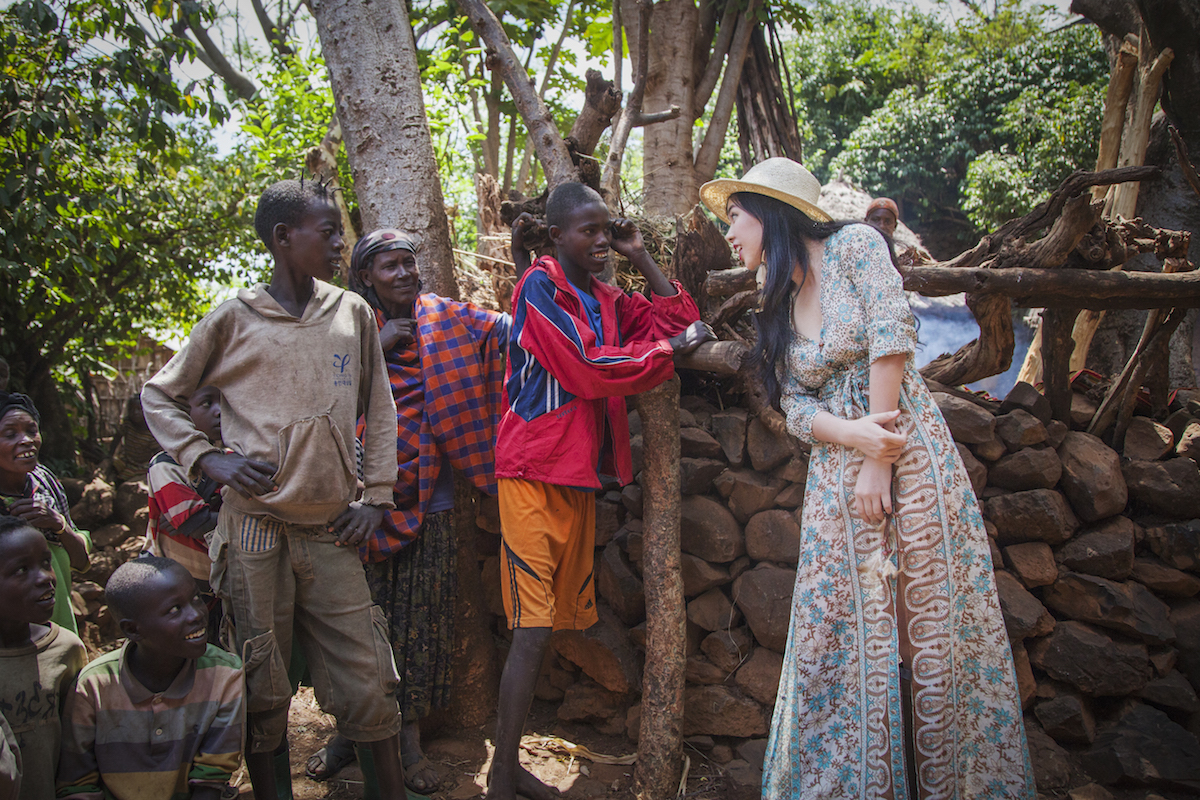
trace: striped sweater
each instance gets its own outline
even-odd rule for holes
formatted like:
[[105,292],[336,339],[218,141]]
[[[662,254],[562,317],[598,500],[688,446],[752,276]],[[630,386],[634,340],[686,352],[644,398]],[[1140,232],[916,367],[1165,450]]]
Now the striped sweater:
[[84,800],[178,800],[190,797],[193,789],[204,786],[220,788],[226,785],[240,764],[243,741],[244,713],[244,682],[240,659],[210,644],[201,659],[187,662],[168,690],[156,695],[139,683],[127,666],[128,644],[97,659],[83,669],[65,709],[57,797]]

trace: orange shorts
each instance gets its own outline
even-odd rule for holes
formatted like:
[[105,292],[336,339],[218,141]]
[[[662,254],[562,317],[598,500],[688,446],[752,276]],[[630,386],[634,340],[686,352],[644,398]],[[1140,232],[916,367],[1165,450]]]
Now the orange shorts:
[[497,481],[502,534],[501,573],[502,592],[509,628],[550,627],[554,629],[584,630],[597,622],[593,575],[595,528],[595,493],[536,481],[502,478]]

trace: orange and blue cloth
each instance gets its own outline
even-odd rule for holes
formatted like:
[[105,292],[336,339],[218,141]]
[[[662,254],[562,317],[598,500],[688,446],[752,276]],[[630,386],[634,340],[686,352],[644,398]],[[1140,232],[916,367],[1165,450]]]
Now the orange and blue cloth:
[[[423,294],[415,300],[416,343],[396,346],[384,354],[397,410],[398,477],[394,489],[395,510],[386,511],[381,528],[368,537],[362,552],[366,561],[383,561],[416,538],[436,484],[444,452],[447,462],[481,490],[495,496],[494,453],[495,432],[504,407],[503,390],[504,364],[502,356],[507,346],[510,316],[432,294]],[[381,329],[387,318],[376,308],[377,323]]]

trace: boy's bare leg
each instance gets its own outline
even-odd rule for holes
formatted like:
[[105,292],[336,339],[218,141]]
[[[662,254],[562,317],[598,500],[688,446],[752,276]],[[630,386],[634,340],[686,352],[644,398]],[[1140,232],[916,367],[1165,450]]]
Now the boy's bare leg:
[[406,800],[406,790],[404,780],[404,773],[400,755],[400,746],[399,733],[386,739],[369,743],[381,800]]
[[548,627],[514,629],[513,641],[501,678],[495,749],[488,781],[487,800],[515,800],[518,793],[534,800],[551,800],[560,796],[558,791],[545,785],[520,765],[518,757],[520,739],[530,707],[545,651],[552,629]]

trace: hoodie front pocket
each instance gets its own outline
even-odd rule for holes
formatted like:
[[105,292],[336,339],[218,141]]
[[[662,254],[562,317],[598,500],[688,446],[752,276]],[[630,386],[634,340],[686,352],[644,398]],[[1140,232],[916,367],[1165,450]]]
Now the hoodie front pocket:
[[279,468],[272,479],[279,489],[261,497],[273,505],[298,507],[330,505],[352,501],[355,484],[354,466],[344,439],[337,425],[329,415],[320,415],[291,423],[280,430],[278,436]]

